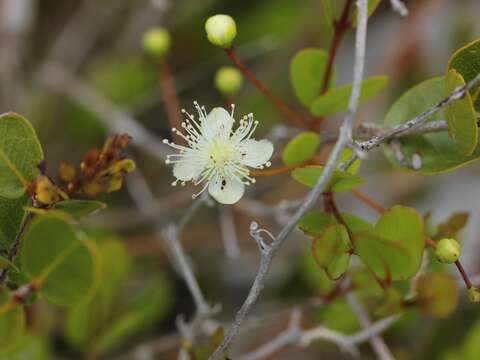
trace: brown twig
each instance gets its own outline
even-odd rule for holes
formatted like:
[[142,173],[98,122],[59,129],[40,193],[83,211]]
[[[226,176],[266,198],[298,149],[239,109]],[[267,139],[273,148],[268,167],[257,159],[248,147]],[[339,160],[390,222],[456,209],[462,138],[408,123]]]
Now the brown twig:
[[274,95],[271,92],[253,73],[242,61],[238,56],[233,48],[228,48],[224,50],[234,64],[238,67],[243,74],[250,82],[257,87],[259,91],[263,93],[285,116],[297,124],[303,127],[307,128],[311,128],[311,126],[305,119],[305,118],[288,107],[284,102]]
[[380,214],[384,213],[388,210],[377,203],[371,198],[357,190],[352,188],[351,192],[355,197]]
[[[181,126],[182,120],[181,111],[175,85],[174,78],[167,60],[163,58],[160,62],[158,66],[158,71],[163,101],[167,115],[167,118],[171,128],[175,128],[181,131]],[[175,142],[180,143],[184,141],[179,135],[173,132],[172,135],[174,138]]]

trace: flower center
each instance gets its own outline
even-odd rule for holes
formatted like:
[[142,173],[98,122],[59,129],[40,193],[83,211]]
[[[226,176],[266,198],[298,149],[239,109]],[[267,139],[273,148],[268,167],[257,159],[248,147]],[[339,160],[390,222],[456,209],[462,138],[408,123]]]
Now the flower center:
[[235,158],[235,154],[234,147],[229,143],[216,140],[210,147],[209,152],[209,157],[215,167],[222,169]]

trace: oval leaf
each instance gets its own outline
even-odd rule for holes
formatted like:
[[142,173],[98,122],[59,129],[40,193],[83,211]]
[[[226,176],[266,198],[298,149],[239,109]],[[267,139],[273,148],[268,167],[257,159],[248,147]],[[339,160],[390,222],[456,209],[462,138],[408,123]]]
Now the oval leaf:
[[[353,188],[363,184],[364,180],[360,177],[356,175],[346,172],[338,170],[334,171],[329,183],[325,190],[330,190],[334,192],[342,192],[351,190]],[[323,171],[324,166],[310,166],[296,169],[292,172],[292,177],[297,181],[302,184],[306,185],[313,188],[315,186]]]
[[348,269],[350,262],[351,255],[349,251],[351,247],[349,236],[345,226],[339,224],[335,224],[327,227],[321,235],[313,240],[312,245],[312,252],[317,263],[326,273],[331,279],[339,279]]
[[67,200],[55,204],[54,209],[66,213],[74,219],[79,220],[96,212],[106,208],[106,204],[102,202],[98,201],[90,200]]
[[[316,116],[327,117],[347,110],[351,92],[352,84],[347,84],[333,89],[325,94],[318,97],[311,103],[310,110],[312,114]],[[365,102],[375,95],[385,87],[388,82],[388,76],[375,76],[363,80],[361,90],[359,101],[360,104]]]
[[[404,169],[418,172],[424,174],[434,174],[453,170],[477,159],[480,155],[480,148],[477,146],[473,154],[469,156],[463,155],[457,151],[455,143],[446,131],[417,135],[406,136],[397,140],[402,158],[398,158],[398,149],[395,153],[389,145],[384,145],[384,152],[387,159],[393,164]],[[445,98],[445,79],[441,77],[436,77],[418,84],[403,94],[392,106],[385,117],[385,126],[391,128],[406,122]],[[441,110],[429,117],[426,121],[442,120],[446,118],[445,112]],[[412,159],[415,155],[419,166],[414,169],[412,165]]]
[[[328,60],[328,54],[325,50],[313,48],[310,48],[299,51],[290,62],[290,77],[292,86],[299,101],[306,106],[309,106],[321,92],[324,80],[324,75]],[[335,75],[334,72],[330,79],[330,87],[335,81]]]
[[[477,117],[470,94],[467,92],[463,98],[450,104],[445,108],[445,112],[450,135],[454,140],[457,148],[460,153],[467,156],[473,154],[478,142],[478,134]],[[463,78],[455,69],[451,69],[447,74],[446,79],[446,96],[459,86],[464,86],[465,82]]]
[[80,237],[81,235],[67,222],[60,218],[48,215],[37,217],[29,226],[22,241],[21,258],[21,267],[29,279],[39,285],[39,292],[48,300],[58,305],[73,305],[92,293],[97,280],[98,270],[97,256],[94,244],[87,240]]
[[10,112],[0,116],[0,197],[12,199],[18,198],[23,195],[28,184],[36,178],[39,172],[37,167],[43,159],[43,152],[35,132],[31,124],[24,118],[18,114]]
[[300,164],[308,160],[314,156],[320,144],[320,139],[317,133],[311,132],[304,132],[291,139],[285,148],[282,155],[283,162],[287,165],[291,165]]
[[[480,73],[480,39],[476,39],[458,50],[452,55],[447,66],[447,70],[454,69],[461,74],[466,83],[471,80]],[[480,111],[480,99],[478,96],[480,89],[480,85],[478,85],[469,91],[475,102],[475,107],[477,111]]]
[[8,252],[17,234],[25,214],[23,207],[28,203],[26,196],[15,199],[5,199],[0,197],[0,251]]

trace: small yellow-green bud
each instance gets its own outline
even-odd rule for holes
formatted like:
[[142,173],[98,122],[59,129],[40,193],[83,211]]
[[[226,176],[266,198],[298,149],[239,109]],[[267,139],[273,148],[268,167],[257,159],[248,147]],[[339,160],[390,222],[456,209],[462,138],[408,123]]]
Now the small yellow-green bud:
[[236,24],[234,20],[231,16],[222,14],[218,14],[208,18],[205,24],[205,29],[207,34],[208,40],[213,44],[225,48],[229,48],[237,33]]
[[214,83],[217,89],[222,93],[228,96],[235,95],[241,88],[243,84],[243,78],[239,70],[234,67],[229,66],[225,66],[220,68],[215,74]]
[[450,238],[444,238],[439,241],[438,242],[435,250],[435,254],[438,260],[443,263],[453,263],[459,259],[461,252],[461,247],[457,240]]
[[142,41],[144,51],[151,56],[156,58],[160,58],[167,54],[170,48],[171,42],[171,37],[168,31],[161,27],[155,27],[148,30],[143,34]]
[[468,289],[468,296],[471,302],[475,303],[479,303],[480,301],[480,290],[476,287],[470,287],[472,288]]

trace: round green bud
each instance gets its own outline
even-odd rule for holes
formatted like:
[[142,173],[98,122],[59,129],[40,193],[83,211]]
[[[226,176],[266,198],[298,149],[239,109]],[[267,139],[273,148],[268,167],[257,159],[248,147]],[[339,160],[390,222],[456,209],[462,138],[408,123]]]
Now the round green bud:
[[472,288],[468,289],[468,296],[471,302],[475,303],[479,303],[480,301],[480,292],[478,288],[476,287],[470,287]]
[[239,70],[234,67],[228,66],[219,68],[215,74],[214,81],[215,87],[223,94],[229,96],[235,95],[241,88],[243,84],[243,79],[242,75]]
[[461,252],[461,247],[457,240],[450,238],[444,238],[438,241],[435,251],[435,253],[437,260],[443,263],[453,263],[459,259]]
[[148,30],[143,34],[142,41],[144,51],[151,56],[156,58],[160,58],[167,54],[170,48],[171,44],[171,37],[168,31],[161,27],[155,27]]
[[234,20],[231,16],[222,14],[218,14],[208,18],[205,24],[205,29],[207,34],[208,40],[213,44],[225,48],[229,48],[237,33],[236,24]]

